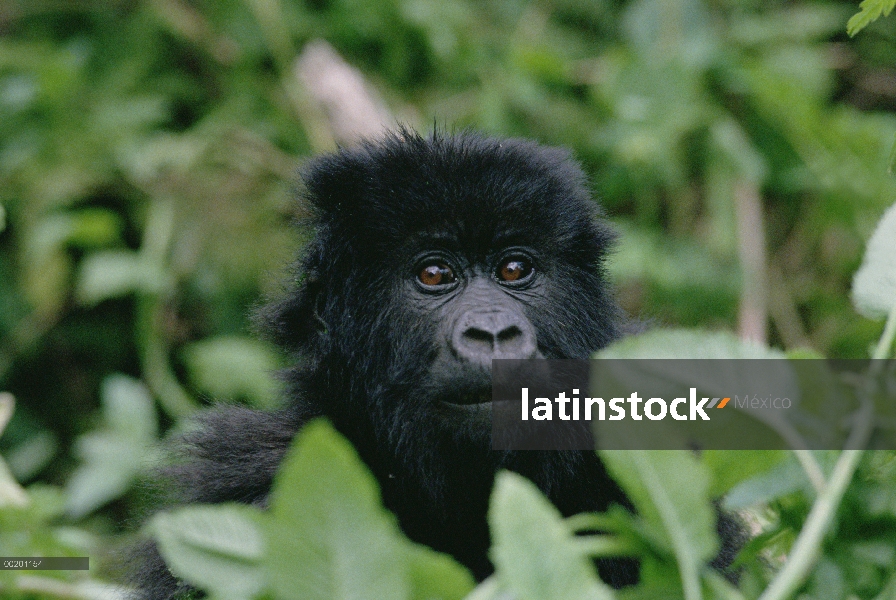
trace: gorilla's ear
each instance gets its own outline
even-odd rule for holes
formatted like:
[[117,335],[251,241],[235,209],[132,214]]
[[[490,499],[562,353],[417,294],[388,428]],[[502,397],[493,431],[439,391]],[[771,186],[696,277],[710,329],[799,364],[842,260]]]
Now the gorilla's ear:
[[365,139],[350,148],[341,148],[335,152],[313,158],[299,171],[304,187],[303,199],[318,212],[319,218],[329,216],[351,220],[354,216],[363,215],[363,201],[377,184],[386,185],[390,178],[411,167],[421,157],[430,153],[429,143],[415,131],[405,126],[385,133],[379,136]]
[[317,239],[312,241],[307,249],[305,258],[293,267],[293,271],[296,275],[289,280],[290,289],[285,290],[282,298],[257,308],[254,313],[253,320],[254,325],[264,336],[288,351],[292,352],[307,353],[324,346],[324,338],[327,334],[326,327],[318,312],[319,303],[322,297],[323,285],[320,279],[321,256],[319,250],[321,246],[321,240]]
[[355,208],[363,192],[363,183],[367,177],[368,170],[364,160],[357,152],[342,151],[337,153],[316,157],[305,164],[300,173],[304,188],[301,199],[308,203],[320,217],[327,215],[335,216]]
[[407,165],[407,158],[426,156],[431,150],[429,142],[412,129],[405,127],[400,127],[393,131],[386,132],[379,136],[362,140],[350,148],[341,148],[334,152],[316,157],[308,161],[300,171],[300,177],[304,185],[304,191],[301,198],[317,211],[319,216],[351,217],[363,213],[362,203],[373,187]]
[[300,227],[309,227],[315,235],[306,248],[303,259],[292,268],[295,275],[281,299],[256,311],[255,324],[268,337],[285,349],[304,353],[326,351],[328,328],[319,310],[327,299],[322,297],[324,288],[331,289],[325,281],[332,277],[341,258],[350,254],[352,228],[364,223],[363,210],[376,160],[375,154],[380,142],[368,141],[350,149],[343,149],[311,159],[300,170],[300,185],[296,193],[298,200],[310,215],[310,219],[299,223]]

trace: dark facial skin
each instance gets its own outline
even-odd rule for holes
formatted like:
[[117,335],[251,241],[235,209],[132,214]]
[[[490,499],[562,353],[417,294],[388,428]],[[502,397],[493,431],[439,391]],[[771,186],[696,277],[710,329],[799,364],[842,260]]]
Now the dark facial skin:
[[452,252],[432,250],[420,254],[415,264],[412,282],[405,287],[409,303],[438,322],[438,351],[429,369],[429,374],[443,390],[453,390],[433,409],[440,417],[458,420],[474,420],[482,427],[490,427],[491,377],[491,359],[527,359],[540,357],[535,329],[526,315],[527,299],[538,293],[546,278],[536,267],[535,251],[530,248],[506,247],[479,261],[463,260]]

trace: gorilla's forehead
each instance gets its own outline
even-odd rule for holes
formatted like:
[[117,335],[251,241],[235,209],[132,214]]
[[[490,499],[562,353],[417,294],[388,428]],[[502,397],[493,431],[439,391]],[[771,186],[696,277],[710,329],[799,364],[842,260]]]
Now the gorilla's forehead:
[[549,246],[595,242],[584,238],[600,236],[592,224],[597,210],[586,187],[584,174],[566,151],[523,140],[502,140],[470,134],[450,135],[437,133],[427,138],[404,131],[317,159],[305,171],[308,198],[318,210],[346,236],[352,238],[354,247],[397,248],[428,238],[480,253],[506,245]]
[[388,162],[379,164],[362,199],[365,215],[365,225],[396,241],[413,237],[438,236],[455,241],[467,248],[480,245],[493,246],[505,243],[537,243],[542,240],[564,241],[567,236],[581,230],[582,221],[591,221],[595,210],[578,176],[563,179],[568,173],[564,164],[545,165],[529,163],[527,154],[505,153],[499,157],[486,155],[489,160],[471,153],[460,156],[444,155],[416,157],[416,165],[401,164],[397,170]]
[[590,229],[592,215],[588,212],[573,210],[549,199],[527,198],[522,193],[515,196],[503,196],[470,189],[437,192],[427,199],[414,194],[403,198],[398,210],[374,202],[365,220],[366,235],[359,236],[383,250],[394,250],[412,254],[434,249],[444,249],[473,258],[483,258],[512,246],[527,247],[544,254],[572,244]]

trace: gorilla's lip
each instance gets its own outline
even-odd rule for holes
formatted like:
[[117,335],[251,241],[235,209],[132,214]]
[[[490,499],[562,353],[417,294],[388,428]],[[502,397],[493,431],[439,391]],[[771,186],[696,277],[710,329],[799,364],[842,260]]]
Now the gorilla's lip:
[[492,412],[493,406],[491,401],[466,404],[461,404],[445,401],[440,401],[436,412],[444,417],[454,420],[460,418],[465,420],[470,418],[474,418],[478,420],[489,418]]
[[453,406],[462,407],[473,407],[490,405],[492,401],[492,393],[491,388],[484,390],[468,391],[458,394],[454,394],[449,397],[444,397],[441,399],[442,403]]

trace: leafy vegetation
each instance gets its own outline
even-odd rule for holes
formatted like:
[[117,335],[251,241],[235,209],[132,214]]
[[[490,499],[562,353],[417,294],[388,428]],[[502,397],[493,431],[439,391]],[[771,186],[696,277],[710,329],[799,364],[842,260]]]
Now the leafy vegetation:
[[870,23],[882,16],[888,16],[895,6],[896,8],[896,3],[891,0],[865,0],[860,4],[861,11],[852,17],[847,24],[847,30],[850,36],[854,35],[860,31]]
[[[289,200],[294,164],[335,144],[333,125],[294,74],[293,60],[313,39],[324,38],[364,74],[399,120],[425,129],[434,122],[569,146],[586,167],[596,194],[623,234],[612,267],[624,305],[660,329],[606,350],[628,356],[651,356],[659,335],[682,356],[710,347],[719,358],[780,348],[792,356],[893,358],[896,333],[896,183],[887,173],[896,127],[893,70],[896,60],[890,1],[866,0],[846,27],[854,2],[665,1],[589,2],[289,0],[16,2],[0,6],[0,388],[0,556],[91,556],[90,572],[0,571],[0,596],[12,598],[123,598],[110,555],[133,539],[126,524],[154,499],[141,483],[154,459],[158,440],[213,398],[272,408],[278,401],[270,372],[280,366],[278,354],[250,333],[246,314],[261,295],[276,294],[277,271],[301,244],[286,223],[304,211]],[[489,516],[496,574],[477,586],[455,562],[405,539],[380,504],[375,484],[345,441],[320,422],[303,433],[279,476],[269,512],[242,506],[190,507],[157,516],[148,526],[178,574],[219,598],[681,598],[781,600],[794,597],[884,599],[896,596],[896,451],[673,453],[599,451],[639,510],[637,517],[620,511],[563,519],[529,483],[508,473],[498,479]],[[736,587],[702,566],[716,546],[711,503],[724,494],[728,508],[745,512],[756,535],[741,554],[742,578]],[[645,577],[639,587],[614,593],[596,579],[588,557],[639,556]],[[869,419],[861,414],[850,422],[858,439],[868,435]]]

